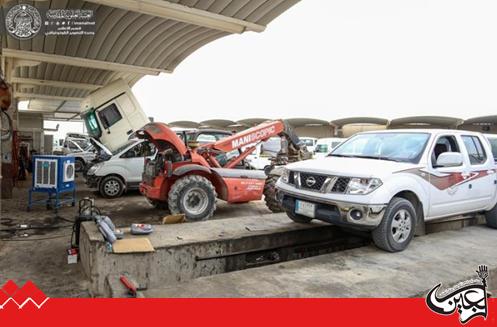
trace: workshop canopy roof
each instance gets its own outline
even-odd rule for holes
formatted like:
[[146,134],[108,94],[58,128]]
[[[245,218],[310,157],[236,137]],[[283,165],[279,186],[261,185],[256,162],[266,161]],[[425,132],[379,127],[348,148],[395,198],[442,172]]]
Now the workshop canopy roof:
[[200,122],[200,125],[203,127],[222,128],[226,128],[228,127],[237,125],[238,124],[234,121],[221,119],[215,119],[211,120],[208,120]]
[[347,125],[356,124],[361,124],[382,125],[388,125],[389,121],[389,120],[381,118],[369,117],[349,117],[351,118],[347,118],[339,119],[331,121],[332,125],[334,125],[340,127]]
[[[21,100],[33,100],[27,108],[52,112],[79,112],[79,108],[67,102],[78,102],[92,91],[121,77],[132,86],[143,76],[170,73],[188,56],[203,45],[228,35],[247,31],[262,32],[270,22],[300,0],[91,0],[87,1],[77,0],[66,1],[60,0],[36,1],[32,4],[39,9],[93,9],[96,21],[96,32],[94,36],[45,36],[40,34],[31,39],[21,41],[9,36],[2,38],[2,53],[7,80],[15,85],[15,97]],[[3,1],[7,7],[17,3],[12,1]]]
[[296,127],[300,127],[321,126],[329,126],[330,124],[328,121],[324,120],[317,119],[311,118],[292,118],[286,120],[291,126]]
[[390,122],[390,127],[410,126],[415,127],[432,126],[436,126],[448,128],[454,128],[460,125],[464,121],[461,119],[452,117],[434,116],[416,116],[414,117],[407,117],[403,118],[395,119]]
[[464,125],[480,125],[497,124],[497,115],[492,115],[494,116],[485,116],[477,117],[465,120],[464,123]]

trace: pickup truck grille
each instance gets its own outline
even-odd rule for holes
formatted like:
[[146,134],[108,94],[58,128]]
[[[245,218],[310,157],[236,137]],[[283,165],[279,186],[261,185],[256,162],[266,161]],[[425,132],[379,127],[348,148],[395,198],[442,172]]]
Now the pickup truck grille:
[[320,192],[337,193],[345,193],[351,178],[348,177],[329,176],[325,175],[315,174],[300,172],[295,172],[291,171],[289,175],[289,184],[295,185],[299,188]]
[[304,173],[300,173],[300,177],[301,187],[307,189],[315,190],[320,191],[323,186],[327,178],[327,176],[321,175]]

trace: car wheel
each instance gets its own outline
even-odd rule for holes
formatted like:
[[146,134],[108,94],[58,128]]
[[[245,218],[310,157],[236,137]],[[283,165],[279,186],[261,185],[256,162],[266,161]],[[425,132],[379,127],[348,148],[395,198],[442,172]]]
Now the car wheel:
[[389,252],[397,252],[402,251],[408,246],[414,235],[417,218],[416,210],[410,201],[402,198],[394,198],[387,207],[381,223],[372,233],[373,243],[379,248]]
[[497,205],[491,210],[486,212],[485,214],[487,226],[497,229]]
[[196,175],[188,175],[177,180],[172,186],[168,196],[168,203],[171,214],[179,214],[184,213],[187,221],[199,221],[206,220],[213,216],[213,214],[216,208],[216,201],[217,195],[214,187],[210,181],[204,177]]
[[85,164],[83,160],[78,158],[78,159],[75,160],[75,171],[78,172],[83,172],[85,167]]
[[124,190],[124,184],[122,180],[118,177],[116,176],[106,176],[100,183],[99,187],[99,191],[102,196],[106,198],[117,198],[121,196],[123,194]]
[[275,176],[269,176],[266,180],[263,193],[264,195],[265,202],[268,209],[272,211],[274,213],[279,213],[284,211],[283,207],[281,205],[277,199],[277,194],[276,183],[279,177]]
[[290,211],[286,211],[287,216],[292,220],[295,222],[299,223],[306,224],[310,223],[313,219],[312,218],[301,215],[295,213]]

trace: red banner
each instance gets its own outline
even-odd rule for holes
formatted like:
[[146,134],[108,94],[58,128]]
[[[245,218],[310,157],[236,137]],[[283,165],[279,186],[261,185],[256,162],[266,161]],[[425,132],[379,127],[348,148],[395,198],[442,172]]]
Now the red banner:
[[[460,326],[457,313],[447,316],[436,314],[427,307],[424,299],[49,299],[39,308],[31,302],[25,304],[21,309],[13,302],[7,303],[0,311],[0,323],[4,326],[55,326],[59,325],[70,326],[144,326],[148,323],[152,326],[203,326],[212,325],[217,327],[228,326],[300,326],[344,325],[351,326],[391,325],[400,326]],[[490,298],[488,316],[486,320],[481,317],[477,317],[469,321],[465,326],[497,325],[497,301]]]

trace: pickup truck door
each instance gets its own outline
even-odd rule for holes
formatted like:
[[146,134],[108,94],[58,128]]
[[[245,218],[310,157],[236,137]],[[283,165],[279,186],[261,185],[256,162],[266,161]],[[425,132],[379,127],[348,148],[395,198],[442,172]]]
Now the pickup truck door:
[[496,180],[495,167],[492,156],[489,149],[485,148],[484,141],[475,135],[462,135],[461,137],[464,148],[465,155],[469,169],[466,176],[465,175],[467,182],[465,186],[468,193],[467,212],[480,211],[484,209],[488,209],[489,205],[493,203],[493,200],[497,191]]
[[430,149],[431,153],[430,161],[428,165],[431,203],[427,219],[431,219],[441,217],[467,212],[469,191],[468,186],[464,182],[470,172],[469,168],[466,162],[457,167],[436,167],[436,160],[441,153],[448,152],[461,152],[462,145],[460,140],[454,135],[448,134],[439,136]]

